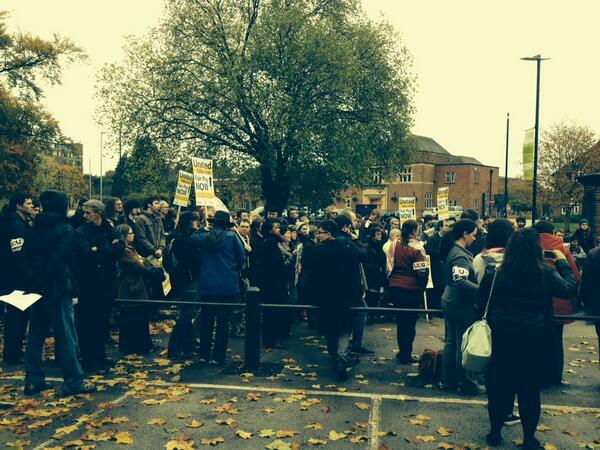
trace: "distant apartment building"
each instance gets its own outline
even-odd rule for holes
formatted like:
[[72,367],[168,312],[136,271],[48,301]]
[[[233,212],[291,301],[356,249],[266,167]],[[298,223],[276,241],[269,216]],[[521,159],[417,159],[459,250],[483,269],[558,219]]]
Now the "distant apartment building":
[[56,162],[60,164],[74,166],[78,168],[83,172],[83,145],[80,143],[54,143],[51,148],[51,153]]
[[437,207],[437,189],[441,187],[449,187],[449,206],[461,206],[465,209],[472,208],[484,214],[494,211],[494,194],[499,191],[499,168],[485,165],[474,158],[470,157],[452,155],[431,137],[415,136],[417,149],[411,163],[402,168],[397,178],[393,180],[384,180],[381,174],[381,169],[372,168],[372,183],[362,187],[350,188],[339,194],[336,200],[336,207],[354,209],[357,204],[375,204],[380,209],[386,211],[398,211],[398,197],[416,197],[417,215],[420,217],[425,209]]

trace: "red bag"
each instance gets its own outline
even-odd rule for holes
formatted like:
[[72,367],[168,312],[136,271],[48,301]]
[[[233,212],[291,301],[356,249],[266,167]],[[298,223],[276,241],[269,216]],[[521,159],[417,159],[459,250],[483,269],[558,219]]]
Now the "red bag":
[[443,350],[437,350],[426,349],[423,353],[420,359],[418,369],[419,376],[425,380],[433,383],[438,381],[441,377],[442,359]]

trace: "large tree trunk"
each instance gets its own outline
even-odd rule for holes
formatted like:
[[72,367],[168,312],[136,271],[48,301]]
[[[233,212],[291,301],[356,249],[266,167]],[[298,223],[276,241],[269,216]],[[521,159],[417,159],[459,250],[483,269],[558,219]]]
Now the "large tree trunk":
[[269,168],[261,167],[261,184],[262,194],[265,200],[265,209],[278,211],[280,213],[285,209],[290,193],[290,182],[280,174],[276,174],[274,176]]

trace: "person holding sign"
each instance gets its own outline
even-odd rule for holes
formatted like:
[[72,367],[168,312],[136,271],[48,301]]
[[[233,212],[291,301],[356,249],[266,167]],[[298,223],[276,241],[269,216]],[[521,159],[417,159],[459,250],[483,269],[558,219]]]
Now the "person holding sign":
[[[425,254],[418,240],[419,226],[415,220],[407,220],[402,224],[401,239],[396,244],[394,252],[394,264],[389,278],[389,282],[391,299],[395,307],[417,309],[422,307],[423,301],[423,295],[428,279],[428,271],[425,260]],[[416,324],[418,317],[416,312],[402,313],[397,315],[397,342],[400,352],[395,356],[400,364],[410,364],[415,361],[412,355],[413,344],[416,333]]]

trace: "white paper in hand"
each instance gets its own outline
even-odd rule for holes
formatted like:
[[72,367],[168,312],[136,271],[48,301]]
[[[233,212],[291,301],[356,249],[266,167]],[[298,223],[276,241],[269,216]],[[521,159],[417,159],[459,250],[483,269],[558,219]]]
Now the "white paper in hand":
[[6,295],[0,296],[0,300],[13,306],[23,311],[24,311],[41,298],[41,295],[33,293],[27,293],[27,294],[23,291],[16,290],[11,293]]

